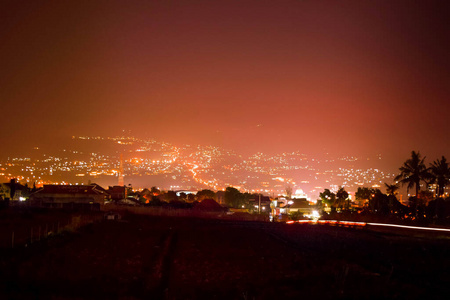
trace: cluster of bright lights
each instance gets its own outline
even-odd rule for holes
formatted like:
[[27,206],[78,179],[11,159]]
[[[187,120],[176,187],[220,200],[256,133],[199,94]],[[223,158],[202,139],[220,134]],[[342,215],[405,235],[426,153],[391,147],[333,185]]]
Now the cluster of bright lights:
[[[320,160],[312,158],[300,152],[287,152],[275,155],[260,153],[245,158],[231,151],[212,146],[198,146],[184,145],[180,147],[165,142],[161,142],[151,139],[142,139],[124,136],[113,137],[85,136],[73,136],[72,139],[89,140],[108,140],[123,146],[127,153],[132,152],[137,154],[124,160],[123,176],[140,176],[170,174],[170,178],[183,182],[182,187],[186,189],[195,189],[206,188],[214,190],[223,190],[228,186],[239,186],[240,192],[263,193],[271,195],[284,195],[286,186],[298,187],[297,182],[304,185],[313,185],[316,181],[324,181],[319,184],[315,184],[314,189],[306,191],[313,199],[323,190],[322,186],[326,182],[326,187],[330,187],[329,183],[334,182],[346,185],[379,185],[382,179],[389,176],[377,169],[354,169],[342,168],[330,170],[323,170],[322,162],[331,162],[335,160]],[[45,180],[55,182],[57,176],[68,176],[73,175],[78,178],[73,181],[85,180],[81,177],[118,176],[119,162],[118,157],[105,155],[93,152],[85,153],[74,150],[64,150],[65,154],[61,157],[43,154],[44,159],[33,159],[29,157],[8,159],[0,170],[2,176],[14,177],[20,181],[35,182]],[[349,156],[337,159],[352,162],[359,158]],[[303,172],[300,178],[295,170],[308,170]],[[67,158],[68,154],[77,154],[77,157]],[[295,198],[304,198],[303,193]]]

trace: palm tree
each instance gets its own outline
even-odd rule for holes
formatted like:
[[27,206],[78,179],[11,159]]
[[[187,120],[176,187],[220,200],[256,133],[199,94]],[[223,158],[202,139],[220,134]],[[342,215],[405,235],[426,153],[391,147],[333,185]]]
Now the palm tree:
[[438,159],[432,163],[430,165],[429,172],[430,170],[431,178],[431,183],[437,183],[436,196],[439,197],[444,194],[444,190],[445,186],[449,183],[450,177],[450,172],[449,165],[445,157],[443,155],[440,160]]
[[393,195],[394,197],[397,192],[399,188],[399,187],[398,183],[394,184],[390,184],[386,183],[385,182],[386,192],[389,195]]
[[415,196],[418,197],[420,188],[420,181],[425,181],[430,178],[428,170],[424,164],[425,156],[422,160],[419,152],[412,151],[411,158],[406,161],[399,169],[401,173],[393,179],[397,181],[403,185],[407,184],[407,193],[411,188],[415,187],[415,192],[416,190]]

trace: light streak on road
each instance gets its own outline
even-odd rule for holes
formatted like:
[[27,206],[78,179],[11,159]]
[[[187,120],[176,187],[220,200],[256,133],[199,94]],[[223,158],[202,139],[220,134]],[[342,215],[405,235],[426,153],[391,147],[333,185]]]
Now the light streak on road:
[[367,223],[367,225],[374,226],[380,226],[393,227],[411,229],[427,230],[436,231],[441,231],[450,232],[450,229],[442,228],[421,227],[417,226],[413,226],[399,225],[393,224],[375,223]]
[[390,227],[410,229],[421,230],[437,231],[450,232],[450,229],[446,228],[438,228],[426,227],[412,226],[392,224],[380,223],[373,223],[359,222],[349,221],[327,220],[316,220],[318,221],[310,220],[300,220],[298,221],[287,221],[286,224],[292,224],[296,223],[305,224],[311,224],[332,225],[355,226],[359,227],[370,226],[375,226]]
[[368,225],[366,224],[368,223],[362,222],[345,221],[329,220],[300,220],[294,221],[290,220],[292,221],[286,221],[286,224],[292,224],[296,223],[303,224],[315,224],[330,225],[334,225],[353,226],[359,226],[359,227]]

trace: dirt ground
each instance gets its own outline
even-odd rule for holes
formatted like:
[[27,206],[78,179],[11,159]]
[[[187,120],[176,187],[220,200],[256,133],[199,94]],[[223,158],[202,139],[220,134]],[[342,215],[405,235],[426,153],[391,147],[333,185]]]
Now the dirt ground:
[[1,250],[0,298],[7,299],[308,299],[447,299],[450,291],[450,239],[444,235],[437,237],[419,237],[402,233],[385,232],[318,225],[293,225],[252,222],[224,221],[208,219],[164,217],[129,215],[118,221],[103,221],[86,226],[77,232],[66,232],[23,248]]

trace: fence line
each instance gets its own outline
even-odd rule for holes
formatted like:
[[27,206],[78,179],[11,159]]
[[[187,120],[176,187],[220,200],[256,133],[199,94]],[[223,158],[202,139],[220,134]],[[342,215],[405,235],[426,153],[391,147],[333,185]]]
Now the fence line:
[[91,223],[97,222],[103,219],[103,215],[99,214],[100,215],[73,215],[62,220],[55,220],[51,222],[47,222],[36,220],[35,224],[30,225],[29,230],[27,226],[22,226],[18,225],[16,226],[12,225],[10,230],[3,231],[0,236],[0,248],[13,248],[31,245],[32,244],[48,238],[53,235],[59,234],[66,231],[71,232],[75,231],[84,226]]

